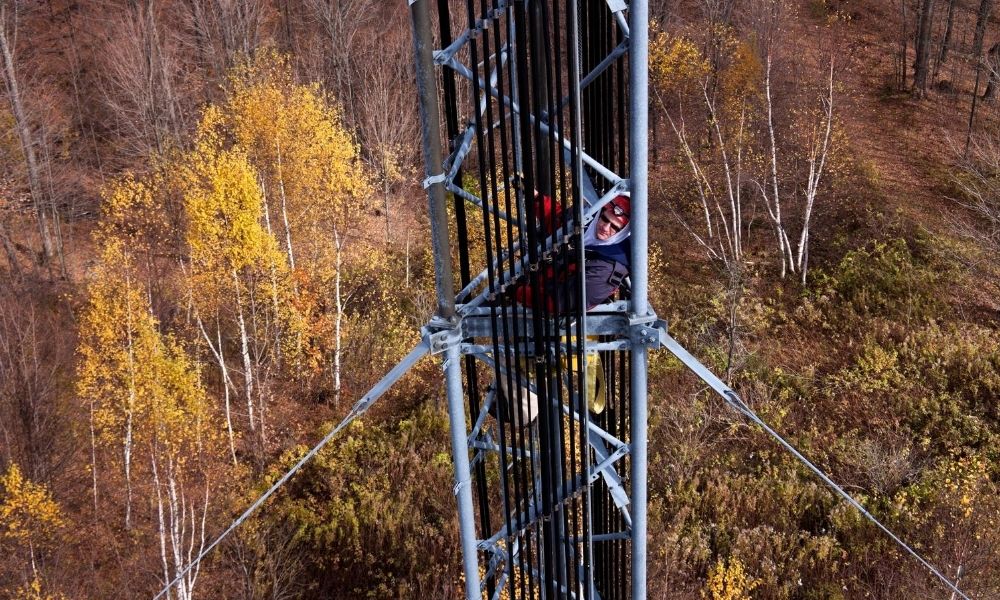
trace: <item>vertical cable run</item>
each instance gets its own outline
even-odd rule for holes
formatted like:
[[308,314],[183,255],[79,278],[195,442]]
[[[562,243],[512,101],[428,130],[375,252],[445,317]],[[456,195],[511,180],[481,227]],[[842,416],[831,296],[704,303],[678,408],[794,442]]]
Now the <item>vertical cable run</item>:
[[[589,483],[598,454],[590,444],[590,421],[629,444],[631,423],[627,351],[587,355],[585,250],[583,246],[584,176],[600,196],[612,187],[595,166],[583,167],[584,152],[623,176],[627,163],[625,61],[611,60],[584,90],[579,79],[598,68],[624,38],[606,0],[464,0],[468,30],[454,54],[449,0],[437,0],[440,38],[446,60],[443,79],[444,112],[451,154],[477,163],[458,168],[448,187],[463,187],[463,172],[474,172],[482,207],[482,222],[470,218],[463,200],[455,195],[454,222],[462,287],[468,286],[478,262],[485,261],[485,282],[478,288],[488,300],[475,318],[489,318],[491,341],[488,351],[494,363],[492,419],[477,423],[473,463],[477,528],[493,541],[477,548],[491,560],[480,572],[490,599],[504,592],[511,598],[629,598],[631,544],[619,535],[592,541],[595,534],[622,534],[628,526],[604,476]],[[483,408],[483,372],[468,355],[461,361],[469,396],[466,410],[477,420]],[[626,455],[613,465],[626,490],[634,487],[633,457]],[[589,390],[588,367],[600,369],[604,388]],[[463,93],[455,86],[457,72],[471,76]],[[597,394],[605,409],[591,413],[591,398]],[[533,198],[536,189],[550,200],[544,208]],[[517,300],[526,289],[531,301]],[[472,142],[458,155],[458,145]]]

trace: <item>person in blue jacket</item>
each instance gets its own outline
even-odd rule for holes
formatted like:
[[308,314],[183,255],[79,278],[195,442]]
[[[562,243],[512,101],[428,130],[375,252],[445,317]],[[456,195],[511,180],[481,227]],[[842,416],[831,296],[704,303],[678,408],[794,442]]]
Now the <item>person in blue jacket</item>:
[[604,206],[596,218],[591,221],[584,234],[586,293],[587,310],[612,298],[629,274],[631,258],[630,229],[630,196],[623,194],[618,196]]
[[[631,253],[630,234],[630,196],[624,192],[608,202],[587,226],[583,235],[586,287],[586,310],[612,300],[629,274]],[[557,304],[555,297],[577,267],[571,263],[570,268],[561,271],[551,264],[548,268],[543,289],[536,294],[524,279],[514,289],[513,297],[519,304],[538,310],[544,307],[550,313],[556,312]],[[511,394],[504,377],[498,377],[497,382],[501,400],[498,401],[499,418],[524,425],[533,422],[537,415],[538,403],[536,394],[518,385],[518,393]],[[597,354],[589,352],[585,361],[589,392],[588,407],[594,415],[603,412],[607,399],[602,365]],[[549,236],[563,223],[560,207],[547,196],[535,192],[535,203],[541,231]],[[575,294],[563,298],[563,304],[557,307],[565,314],[575,311]],[[520,412],[515,415],[510,414],[515,410],[512,397],[520,404]]]

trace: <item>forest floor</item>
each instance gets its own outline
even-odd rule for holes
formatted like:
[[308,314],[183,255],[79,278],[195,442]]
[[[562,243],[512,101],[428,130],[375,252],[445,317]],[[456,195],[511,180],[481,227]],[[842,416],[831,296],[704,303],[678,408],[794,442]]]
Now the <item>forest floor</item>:
[[[975,67],[954,48],[946,61],[938,66],[926,97],[916,100],[908,89],[900,89],[894,73],[898,70],[899,39],[897,30],[889,25],[899,21],[897,5],[873,0],[848,1],[822,4],[830,10],[825,16],[815,14],[814,2],[800,5],[798,18],[791,19],[789,36],[801,40],[823,37],[816,34],[825,19],[840,19],[838,33],[799,56],[809,71],[820,72],[832,53],[835,57],[836,81],[834,100],[837,123],[844,129],[848,152],[866,174],[872,189],[869,196],[846,200],[861,203],[852,209],[879,215],[904,231],[924,232],[959,244],[955,223],[964,216],[956,201],[955,175],[964,151],[975,84]],[[952,300],[989,320],[995,319],[1000,302],[987,288],[969,279]],[[1000,105],[979,100],[976,110],[976,130],[982,131],[1000,126]],[[908,77],[912,78],[913,48],[909,44],[907,57]],[[982,95],[986,78],[983,74],[977,92]],[[961,12],[956,18],[956,29],[963,27]],[[966,21],[972,17],[971,5],[965,11]]]

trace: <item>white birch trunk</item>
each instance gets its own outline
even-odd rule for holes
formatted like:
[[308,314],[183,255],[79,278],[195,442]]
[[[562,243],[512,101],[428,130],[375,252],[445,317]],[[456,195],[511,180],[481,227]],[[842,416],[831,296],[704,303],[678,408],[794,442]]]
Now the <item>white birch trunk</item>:
[[[172,579],[169,568],[167,550],[167,540],[163,496],[162,498],[161,485],[155,451],[151,451],[150,455],[152,471],[154,479],[154,485],[156,492],[158,523],[158,532],[161,563],[163,571],[164,583],[169,583]],[[166,598],[170,598],[169,591]]]
[[[262,357],[264,353],[257,341],[267,338],[261,334],[261,326],[258,319],[259,310],[256,301],[256,280],[252,280],[248,286],[247,295],[249,304],[250,324],[253,335],[249,340],[251,347],[251,368],[258,367],[262,364]],[[256,395],[258,404],[257,416],[259,433],[262,445],[266,443],[265,410],[265,388],[264,383],[267,379],[258,370],[254,375]],[[268,316],[265,311],[263,316],[264,323],[263,330],[267,331],[269,324]]]
[[[156,488],[156,499],[159,528],[160,559],[165,581],[170,582],[183,571],[205,547],[206,524],[208,515],[209,493],[208,483],[205,484],[205,494],[200,524],[194,502],[188,503],[175,459],[166,456],[166,470],[161,477],[155,446],[151,451],[151,461],[153,469],[153,478]],[[180,577],[172,589],[178,600],[192,600],[201,565],[199,564]]]
[[288,217],[286,196],[283,178],[282,158],[280,144],[276,143],[279,192],[281,203],[282,216],[285,233],[285,237],[289,266],[293,271],[295,268],[295,262],[292,241],[291,231]]
[[721,206],[719,210],[729,246],[730,253],[734,259],[739,260],[741,255],[739,237],[741,225],[736,222],[737,210],[730,164],[724,138],[716,115],[716,111],[709,97],[707,88],[703,88],[703,95],[710,114],[710,120],[717,137],[726,181],[726,189],[730,206],[730,218],[726,218],[722,213]]
[[[191,543],[188,550],[187,565],[194,561],[194,557],[201,554],[205,547],[206,541],[206,533],[207,513],[209,505],[209,485],[206,480],[204,498],[200,526],[196,527],[194,519],[195,515],[194,507],[192,505],[192,526],[193,530],[197,528],[200,533],[198,537],[199,544],[196,550],[194,543],[195,541],[195,536],[191,535]],[[199,574],[201,564],[199,561],[189,574],[190,580],[190,588],[193,590]]]
[[708,201],[710,197],[715,198],[711,183],[700,167],[687,139],[683,117],[679,126],[667,110],[659,92],[654,90],[658,101],[678,141],[691,169],[701,205],[707,233],[704,237],[695,231],[679,213],[674,212],[682,226],[706,252],[709,258],[725,263],[729,260],[723,244],[715,239],[715,232],[718,228],[713,226],[711,212]]
[[764,191],[765,204],[775,226],[781,260],[781,277],[784,278],[789,267],[794,270],[794,263],[792,259],[791,247],[783,224],[778,179],[776,152],[776,140],[773,117],[773,106],[770,83],[771,65],[771,59],[770,54],[767,59],[765,81],[765,93],[767,109],[768,128],[770,145],[772,197],[770,203]]
[[[202,519],[199,527],[194,504],[188,505],[175,460],[170,457],[166,458],[165,482],[161,477],[154,447],[151,454],[157,503],[161,562],[166,582],[171,582],[193,561],[195,544],[199,543],[199,554],[205,543],[205,527],[209,497],[207,483],[204,502]],[[194,587],[200,569],[200,565],[181,576],[172,588],[178,600],[192,600],[194,596]]]
[[734,192],[735,198],[734,229],[736,234],[737,248],[739,254],[737,258],[742,259],[743,253],[742,243],[743,239],[742,204],[741,189],[742,177],[743,139],[746,121],[746,102],[743,101],[741,107],[739,130],[737,137],[737,152],[735,168],[735,188]]
[[98,512],[98,483],[96,459],[96,431],[94,419],[94,400],[90,401],[90,432],[91,452],[92,474],[94,511],[96,519]]
[[200,331],[215,359],[219,366],[224,388],[224,405],[227,430],[231,454],[234,464],[238,464],[235,452],[234,434],[231,415],[231,402],[230,389],[235,387],[230,378],[223,353],[223,347],[221,335],[221,327],[218,319],[216,319],[217,331],[217,348],[208,334],[199,314],[195,311],[194,317]]
[[262,206],[264,213],[265,224],[266,230],[269,235],[273,236],[273,232],[270,217],[267,190],[263,177],[259,175],[258,178],[258,186],[261,192],[262,198]]
[[245,389],[248,411],[249,424],[252,431],[256,431],[256,422],[253,390],[254,386],[252,364],[250,356],[249,339],[247,328],[243,312],[240,290],[240,285],[237,273],[233,269],[232,274],[235,287],[237,312],[241,341],[241,350],[244,372]]
[[225,412],[227,430],[231,455],[234,465],[238,464],[235,451],[235,445],[231,414],[230,383],[228,372],[223,353],[223,345],[221,335],[221,324],[216,319],[217,341],[218,347],[217,358],[222,374],[223,379]]
[[336,305],[335,328],[335,342],[333,376],[334,380],[334,407],[339,407],[341,395],[341,370],[343,302],[341,287],[342,253],[343,249],[343,241],[336,227],[332,230],[334,234],[336,255],[335,270],[335,301]]
[[[707,232],[706,239],[712,239],[714,236],[711,216],[708,204],[708,197],[711,193],[711,188],[697,164],[694,154],[689,145],[685,134],[683,120],[679,128],[664,107],[664,112],[667,117],[672,129],[677,137],[685,156],[686,157],[694,175],[702,207]],[[706,245],[703,241],[701,245]]]
[[[270,266],[271,286],[271,294],[275,320],[274,327],[274,338],[276,362],[280,367],[281,357],[281,332],[278,326],[279,304],[278,295],[277,266],[272,258]],[[273,236],[270,220],[266,189],[262,178],[259,183],[263,198],[263,206],[266,226],[268,234]],[[287,218],[286,220],[286,234],[287,232]],[[290,261],[291,259],[291,253],[289,252]],[[282,196],[284,196],[283,189]],[[290,238],[288,240],[290,244]]]
[[136,368],[134,359],[132,311],[130,296],[131,282],[127,277],[126,282],[126,331],[129,383],[127,403],[125,408],[126,416],[126,428],[123,446],[123,456],[126,485],[126,502],[125,525],[126,531],[131,529],[131,506],[132,502],[131,465],[133,434],[133,416],[137,396],[135,372]]
[[17,74],[14,62],[12,43],[5,25],[7,5],[6,1],[0,7],[0,52],[3,58],[3,70],[7,86],[8,97],[15,122],[15,126],[25,158],[28,173],[29,185],[46,263],[55,255],[46,215],[46,205],[34,145],[34,141],[24,108],[18,84]]
[[[167,485],[169,514],[170,548],[175,573],[179,573],[186,566],[183,559],[183,550],[185,534],[184,526],[186,515],[186,510],[184,505],[183,490],[178,490],[177,482],[172,460],[168,460],[167,469]],[[186,574],[178,582],[176,587],[179,600],[190,600],[191,597],[188,578]]]
[[824,110],[825,128],[821,143],[814,140],[811,148],[809,162],[809,171],[806,192],[806,203],[801,234],[798,248],[797,265],[801,278],[801,283],[805,286],[806,280],[808,257],[808,247],[811,219],[816,197],[828,154],[832,130],[833,108],[833,71],[834,67],[833,58],[831,57],[829,70],[828,85],[828,94],[824,102]]
[[131,529],[131,511],[132,497],[131,474],[132,432],[132,415],[130,411],[127,416],[126,435],[123,451],[124,457],[124,469],[126,481],[126,486],[127,496],[126,501],[125,524],[126,531]]

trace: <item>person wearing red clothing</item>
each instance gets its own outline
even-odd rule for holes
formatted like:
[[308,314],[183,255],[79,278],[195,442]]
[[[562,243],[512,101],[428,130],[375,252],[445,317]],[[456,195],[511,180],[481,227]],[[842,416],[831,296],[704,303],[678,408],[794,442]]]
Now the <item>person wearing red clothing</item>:
[[[584,235],[586,292],[586,310],[606,302],[614,296],[629,273],[630,261],[630,196],[624,192],[608,202],[586,228]],[[550,236],[563,222],[560,206],[552,201],[551,197],[535,192],[536,211],[542,224],[541,231]],[[517,285],[514,295],[516,300],[523,305],[538,309],[543,301],[549,312],[555,312],[556,308],[552,290],[545,290],[537,297],[528,285]],[[545,280],[552,283],[549,287],[557,287],[563,280],[551,266]],[[572,305],[560,307],[565,312],[572,312]]]
[[[630,257],[630,196],[624,192],[608,202],[587,226],[583,234],[586,287],[586,311],[612,299],[629,273]],[[513,298],[522,305],[537,310],[544,308],[551,314],[575,312],[576,293],[564,295],[566,282],[576,272],[577,264],[572,261],[567,268],[560,268],[555,264],[544,267],[541,290],[536,293],[524,278],[513,289]],[[504,377],[498,377],[498,418],[524,426],[535,421],[538,410],[537,394],[517,385],[518,392],[512,395]],[[589,390],[587,404],[592,413],[601,414],[607,402],[603,370],[598,353],[588,351],[584,364]],[[540,223],[539,231],[546,236],[552,235],[564,223],[560,206],[549,197],[535,192],[535,207]],[[568,360],[572,370],[577,370],[576,358]],[[520,403],[520,413],[514,413],[515,406],[512,402]],[[564,303],[557,306],[557,297]]]

